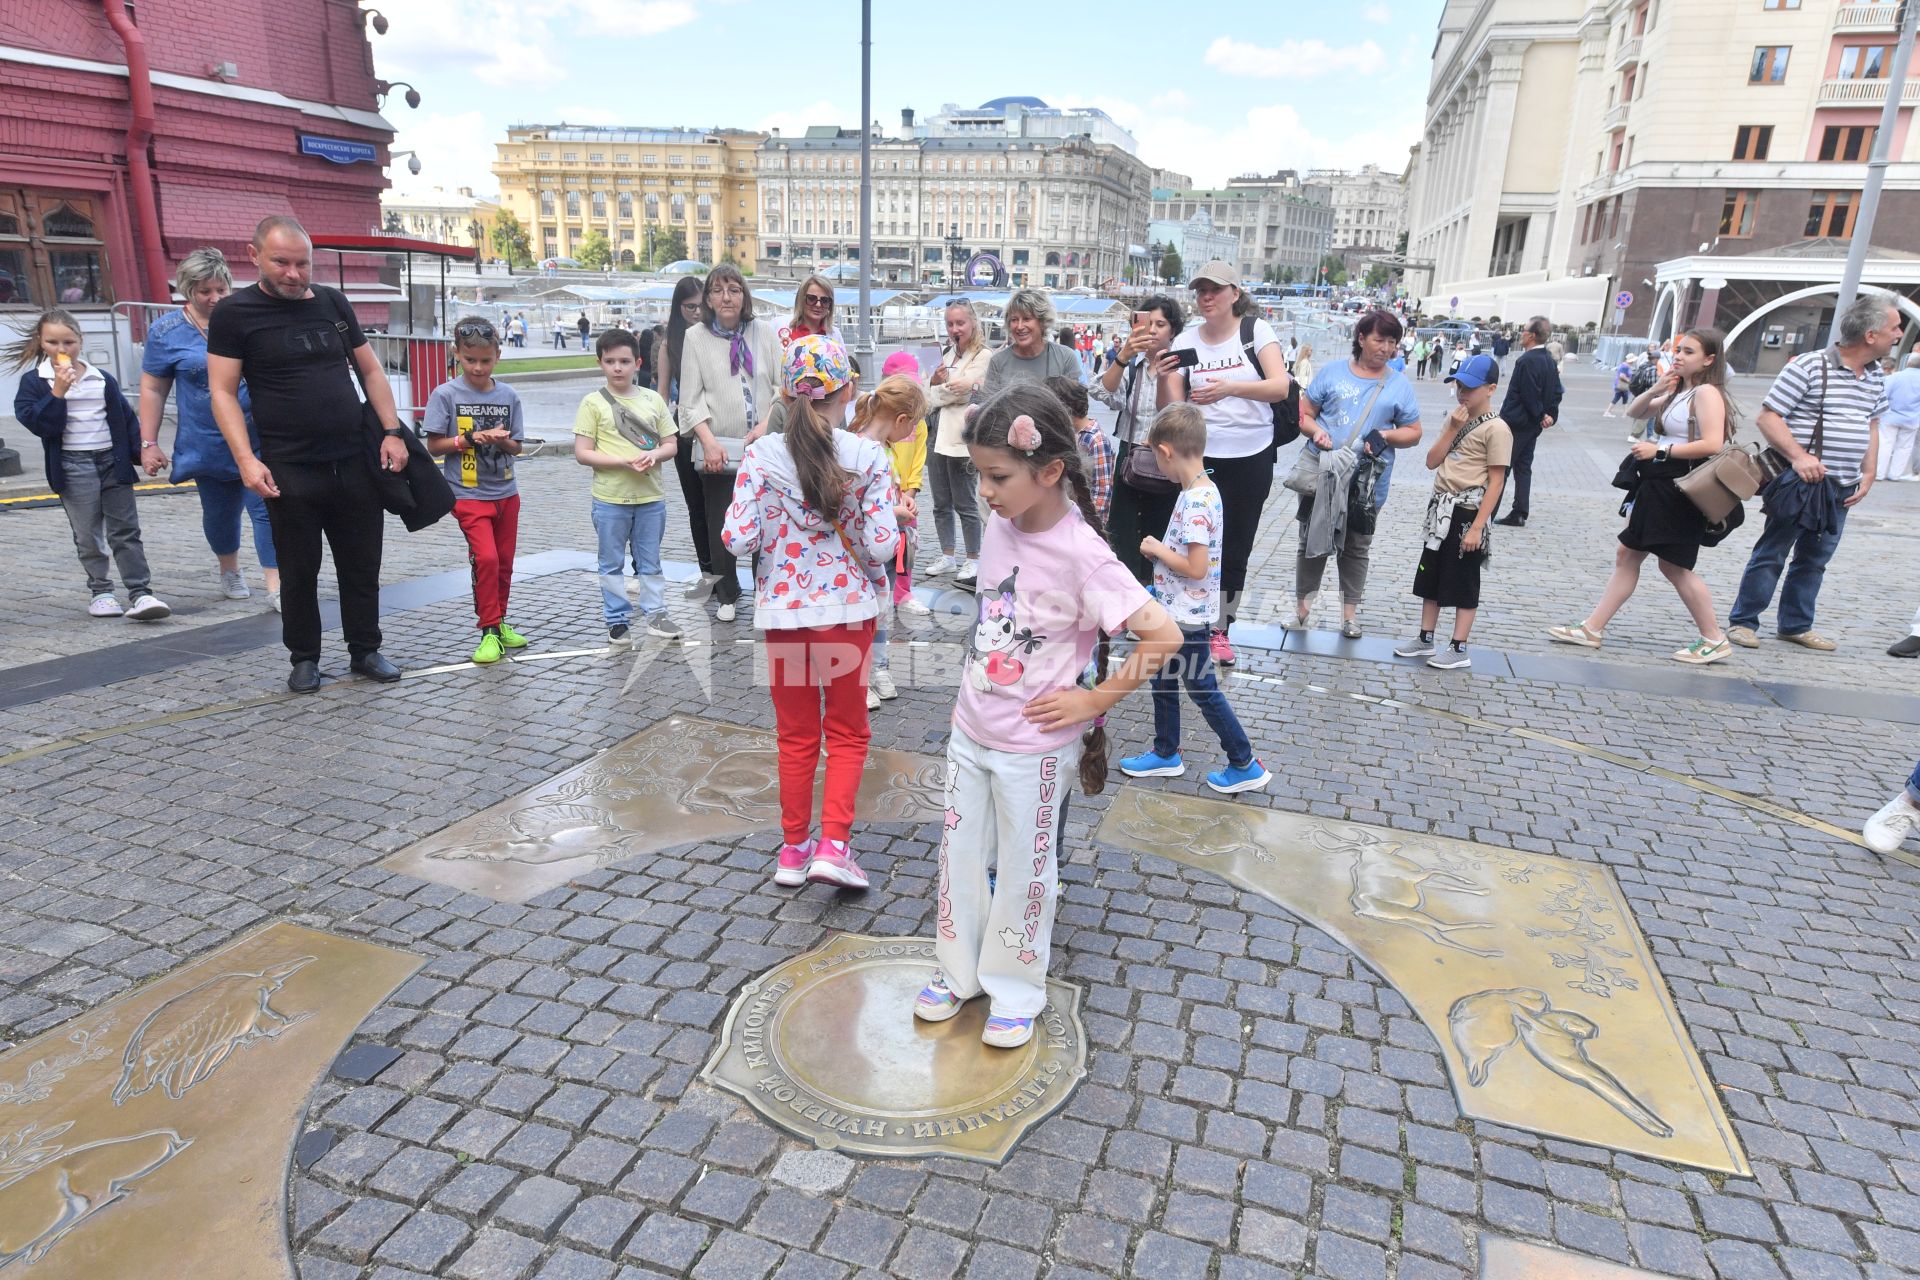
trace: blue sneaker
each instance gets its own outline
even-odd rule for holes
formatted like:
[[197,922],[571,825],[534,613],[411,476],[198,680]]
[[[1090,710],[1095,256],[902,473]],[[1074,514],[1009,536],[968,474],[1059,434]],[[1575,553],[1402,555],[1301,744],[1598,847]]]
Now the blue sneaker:
[[1215,791],[1224,794],[1231,794],[1249,790],[1264,789],[1271,779],[1271,775],[1258,758],[1254,758],[1247,766],[1236,768],[1232,766],[1206,774],[1207,785]]
[[1184,775],[1184,761],[1178,753],[1168,756],[1160,756],[1151,750],[1122,759],[1119,763],[1120,772],[1130,777],[1178,777]]

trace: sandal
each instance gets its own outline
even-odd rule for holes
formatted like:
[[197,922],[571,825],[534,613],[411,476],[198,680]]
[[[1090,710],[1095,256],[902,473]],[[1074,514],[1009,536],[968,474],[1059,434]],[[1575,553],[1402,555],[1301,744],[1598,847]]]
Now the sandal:
[[1604,632],[1594,633],[1582,623],[1571,626],[1558,626],[1547,628],[1546,634],[1553,642],[1592,649],[1601,649],[1604,639]]

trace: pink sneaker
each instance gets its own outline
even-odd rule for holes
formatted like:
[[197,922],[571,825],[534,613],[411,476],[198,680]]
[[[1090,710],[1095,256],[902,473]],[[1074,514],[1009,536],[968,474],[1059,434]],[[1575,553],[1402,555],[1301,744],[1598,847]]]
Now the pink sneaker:
[[1216,665],[1231,666],[1236,662],[1236,656],[1225,631],[1216,629],[1211,631],[1209,638],[1209,646],[1211,658]]
[[855,861],[848,845],[844,842],[822,839],[816,845],[805,876],[808,881],[846,888],[865,890],[869,887],[868,878]]
[[783,844],[779,851],[776,870],[773,876],[774,884],[784,887],[797,887],[806,883],[808,867],[815,853],[817,841],[811,838],[801,845]]

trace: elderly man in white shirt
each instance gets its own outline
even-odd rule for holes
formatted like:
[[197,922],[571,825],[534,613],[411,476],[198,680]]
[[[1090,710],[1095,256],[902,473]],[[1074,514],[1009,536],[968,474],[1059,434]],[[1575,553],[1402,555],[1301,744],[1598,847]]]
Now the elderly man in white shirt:
[[1900,481],[1920,481],[1920,474],[1914,470],[1916,437],[1920,435],[1920,351],[1907,355],[1903,368],[1886,379],[1887,411],[1883,427],[1885,434],[1877,472],[1877,479]]

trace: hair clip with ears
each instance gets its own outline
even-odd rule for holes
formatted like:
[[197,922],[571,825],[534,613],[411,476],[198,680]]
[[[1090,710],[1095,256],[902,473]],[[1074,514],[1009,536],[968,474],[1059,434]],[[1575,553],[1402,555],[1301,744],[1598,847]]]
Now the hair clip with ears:
[[1014,418],[1008,429],[1007,440],[1009,445],[1030,455],[1041,447],[1042,439],[1039,429],[1031,416],[1023,414]]

